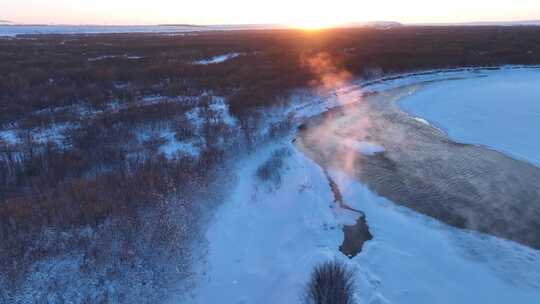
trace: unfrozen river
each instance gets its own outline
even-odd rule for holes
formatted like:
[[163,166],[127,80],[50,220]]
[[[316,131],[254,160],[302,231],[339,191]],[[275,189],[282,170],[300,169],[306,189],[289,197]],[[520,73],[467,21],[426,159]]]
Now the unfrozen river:
[[[387,90],[310,119],[298,133],[294,145],[288,142],[273,144],[243,160],[237,173],[238,180],[230,198],[220,207],[206,233],[207,247],[197,268],[197,278],[190,297],[178,303],[299,303],[305,285],[314,266],[330,259],[340,260],[357,272],[357,303],[515,303],[536,304],[540,298],[540,257],[538,233],[540,214],[540,169],[534,152],[539,143],[534,136],[540,130],[534,116],[538,114],[538,91],[533,82],[540,80],[540,71],[513,70],[472,73],[463,79],[440,82],[418,82]],[[352,208],[363,211],[373,239],[366,242],[361,252],[350,259],[338,250],[344,239],[342,228],[355,222],[358,215],[336,205],[328,177],[334,180],[343,200]],[[284,161],[280,185],[269,187],[255,178],[256,169],[268,159],[271,152],[284,147],[292,152]],[[339,96],[343,101],[356,100],[359,95],[353,97]],[[487,149],[476,144],[485,145],[497,150]],[[414,116],[401,111],[401,107]]]

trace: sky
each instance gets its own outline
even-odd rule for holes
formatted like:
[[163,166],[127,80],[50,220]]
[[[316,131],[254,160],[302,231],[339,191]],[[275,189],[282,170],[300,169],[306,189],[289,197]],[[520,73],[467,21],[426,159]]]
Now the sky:
[[360,0],[337,0],[327,1],[305,0],[152,0],[0,0],[0,20],[7,20],[18,23],[45,24],[84,24],[117,25],[168,24],[267,24],[312,25],[329,26],[344,23],[381,20],[408,23],[438,23],[484,21],[540,20],[540,0],[383,0],[366,1]]

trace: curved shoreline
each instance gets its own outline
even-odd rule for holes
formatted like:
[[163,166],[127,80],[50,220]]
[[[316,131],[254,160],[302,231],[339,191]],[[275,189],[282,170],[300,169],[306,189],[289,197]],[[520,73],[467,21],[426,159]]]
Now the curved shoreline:
[[[372,86],[379,84],[386,84],[391,81],[406,79],[414,79],[415,77],[439,75],[443,77],[458,73],[471,73],[488,72],[507,70],[537,69],[540,69],[540,65],[502,65],[498,66],[483,66],[475,67],[473,66],[442,69],[422,70],[405,73],[390,74],[376,79],[365,81],[361,81],[353,85],[363,89],[368,89]],[[453,77],[448,77],[439,80],[449,80]],[[425,81],[418,81],[418,82],[409,84],[409,85],[421,83]]]
[[469,78],[454,82],[441,82],[429,85],[416,94],[399,100],[396,105],[400,110],[410,115],[427,119],[433,125],[440,129],[455,142],[474,145],[503,153],[515,159],[527,162],[540,168],[540,146],[535,134],[540,128],[540,105],[537,100],[540,96],[540,90],[537,84],[540,79],[540,72],[535,70],[529,70],[504,71],[485,74],[486,78]]
[[[296,146],[326,170],[331,169],[342,171],[365,184],[374,192],[395,202],[459,228],[474,230],[511,240],[539,249],[540,243],[540,168],[512,158],[502,153],[479,146],[454,142],[442,131],[418,121],[395,106],[395,101],[421,87],[421,85],[411,85],[364,97],[363,102],[336,108],[310,119],[298,132]],[[342,143],[348,140],[376,142],[385,148],[386,152],[370,156],[362,155]],[[359,124],[363,119],[365,123]]]

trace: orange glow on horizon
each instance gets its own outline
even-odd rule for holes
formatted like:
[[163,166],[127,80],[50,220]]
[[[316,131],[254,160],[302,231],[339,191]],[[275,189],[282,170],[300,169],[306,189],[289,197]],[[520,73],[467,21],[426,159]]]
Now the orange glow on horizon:
[[310,31],[315,31],[333,28],[339,27],[340,26],[344,24],[338,22],[334,22],[311,20],[307,20],[309,21],[304,21],[294,22],[289,24],[289,27],[296,29],[300,29]]
[[377,21],[395,21],[405,23],[441,22],[500,21],[532,20],[540,19],[540,2],[536,0],[517,0],[513,1],[493,0],[480,0],[476,1],[460,0],[449,1],[445,0],[405,0],[401,1],[383,0],[372,2],[353,0],[318,1],[306,0],[289,1],[285,0],[264,1],[236,0],[225,1],[211,0],[186,1],[168,0],[147,1],[143,0],[95,0],[91,1],[77,0],[2,0],[2,9],[0,13],[0,20],[8,20],[18,23],[69,24],[132,25],[171,24],[190,24],[209,25],[232,24],[281,24],[300,29],[313,30],[328,28],[350,23]]

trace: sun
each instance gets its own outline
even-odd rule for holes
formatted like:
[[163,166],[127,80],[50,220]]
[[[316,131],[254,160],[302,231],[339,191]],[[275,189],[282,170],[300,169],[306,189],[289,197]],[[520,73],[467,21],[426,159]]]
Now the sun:
[[[297,1],[289,1],[293,4],[288,5],[288,10],[281,10],[282,17],[281,18],[288,23],[291,28],[307,30],[319,30],[337,27],[349,22],[353,16],[355,19],[359,17],[359,13],[355,10],[354,14],[349,10],[343,8],[347,5],[339,5],[336,3],[344,1],[343,0],[331,1],[310,1],[301,0]],[[353,1],[351,0],[344,0],[346,1]]]

